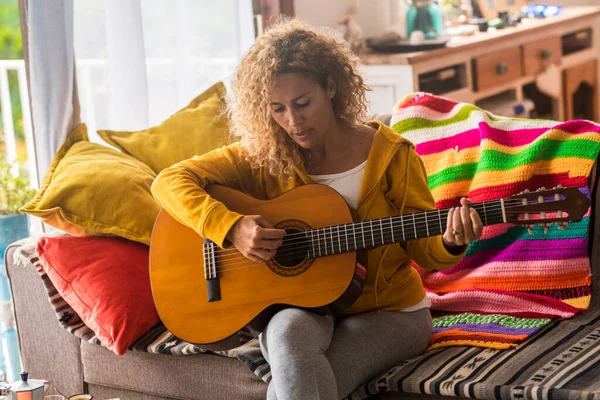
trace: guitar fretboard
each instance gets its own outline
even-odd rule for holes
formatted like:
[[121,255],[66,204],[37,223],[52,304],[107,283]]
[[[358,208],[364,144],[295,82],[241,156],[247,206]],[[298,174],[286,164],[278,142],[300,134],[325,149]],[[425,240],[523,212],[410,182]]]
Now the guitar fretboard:
[[[316,228],[305,231],[308,247],[308,258],[314,258],[371,248],[389,244],[443,234],[446,229],[449,208],[422,212],[370,220],[354,223]],[[495,200],[471,205],[479,214],[485,226],[504,222],[504,216],[502,210],[502,200]]]

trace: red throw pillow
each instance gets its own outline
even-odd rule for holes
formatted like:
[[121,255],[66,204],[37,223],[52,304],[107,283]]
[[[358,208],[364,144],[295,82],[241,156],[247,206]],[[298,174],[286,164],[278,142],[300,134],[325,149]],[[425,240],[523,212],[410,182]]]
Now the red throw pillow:
[[36,249],[46,273],[59,293],[107,348],[119,355],[124,354],[132,343],[160,321],[152,297],[149,275],[149,246],[122,238],[106,237],[77,237],[63,236],[43,238],[38,242]]

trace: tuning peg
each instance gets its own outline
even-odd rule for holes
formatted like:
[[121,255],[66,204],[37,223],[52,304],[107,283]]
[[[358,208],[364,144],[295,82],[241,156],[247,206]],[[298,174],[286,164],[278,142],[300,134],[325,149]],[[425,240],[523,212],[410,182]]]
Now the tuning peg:
[[559,184],[555,187],[558,189],[562,189],[564,187],[560,184]]
[[530,236],[531,235],[533,234],[533,229],[531,227],[527,229]]
[[529,189],[525,189],[522,193],[530,193],[530,190]]
[[558,230],[565,230],[566,228],[563,224],[559,224],[557,227]]

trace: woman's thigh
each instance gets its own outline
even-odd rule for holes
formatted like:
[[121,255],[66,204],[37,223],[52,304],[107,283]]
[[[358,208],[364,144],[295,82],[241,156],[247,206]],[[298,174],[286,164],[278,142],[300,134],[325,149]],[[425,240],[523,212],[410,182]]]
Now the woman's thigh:
[[344,318],[336,325],[332,340],[326,355],[331,364],[336,379],[340,397],[344,397],[361,385],[368,382],[385,371],[403,361],[421,355],[429,345],[432,331],[430,309],[423,309],[415,312],[390,311],[386,312],[372,312],[354,315]]

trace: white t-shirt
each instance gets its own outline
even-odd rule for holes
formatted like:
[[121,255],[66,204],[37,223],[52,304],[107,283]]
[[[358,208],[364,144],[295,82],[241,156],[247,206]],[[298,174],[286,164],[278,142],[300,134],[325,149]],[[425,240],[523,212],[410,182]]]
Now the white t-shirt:
[[[309,175],[310,178],[317,183],[329,186],[339,192],[350,207],[354,209],[358,209],[358,203],[361,186],[367,161],[347,171],[335,174],[319,175]],[[424,296],[418,303],[410,307],[399,310],[403,312],[411,312],[426,308],[430,308],[431,303],[428,297]]]
[[366,159],[363,163],[347,171],[335,174],[319,175],[308,175],[311,179],[320,184],[326,185],[334,189],[343,196],[346,201],[351,208],[357,209],[361,184],[367,162]]

